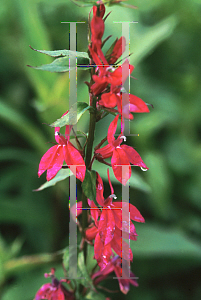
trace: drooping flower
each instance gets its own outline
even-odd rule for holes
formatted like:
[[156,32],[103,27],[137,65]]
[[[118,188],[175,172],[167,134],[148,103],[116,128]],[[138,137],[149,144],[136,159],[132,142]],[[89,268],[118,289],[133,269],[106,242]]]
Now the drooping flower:
[[97,271],[97,272],[92,275],[92,279],[94,280],[94,284],[96,285],[107,277],[108,275],[114,271],[118,279],[120,290],[125,294],[127,294],[130,288],[130,284],[137,287],[138,285],[136,278],[135,280],[135,275],[130,270],[130,278],[122,278],[126,275],[123,274],[124,272],[121,265],[121,258],[118,256],[113,256],[113,257],[110,261],[105,268],[105,269]]
[[[144,169],[148,169],[148,168],[140,156],[137,151],[130,146],[126,145],[121,145],[122,142],[125,137],[121,134],[119,136],[115,141],[115,139],[114,135],[116,131],[119,115],[117,115],[113,121],[111,123],[108,129],[107,140],[108,140],[108,144],[102,148],[95,150],[95,153],[101,155],[101,158],[97,156],[96,158],[99,160],[111,157],[111,163],[114,174],[117,180],[123,184],[124,185],[126,185],[126,183],[131,176],[131,168],[130,163],[131,163],[136,166],[138,166]],[[122,172],[122,166],[125,166],[124,165],[129,167],[127,168],[123,168],[123,175]]]
[[94,52],[96,52],[101,59],[104,64],[108,64],[101,49],[102,45],[102,40],[101,40],[104,33],[104,29],[105,27],[104,23],[103,18],[105,12],[105,8],[104,4],[101,4],[98,9],[97,6],[93,6],[93,16],[90,24],[91,32],[91,46]]
[[[122,234],[123,232],[123,237],[127,239],[136,240],[137,235],[134,224],[129,220],[133,220],[139,222],[144,222],[144,219],[136,207],[133,205],[124,201],[120,202],[112,201],[115,196],[114,194],[114,190],[111,183],[109,175],[109,168],[108,170],[108,178],[111,190],[111,195],[106,199],[104,199],[103,192],[104,191],[103,182],[100,176],[97,172],[96,191],[96,200],[100,206],[99,208],[93,203],[95,202],[88,199],[88,203],[91,208],[90,211],[92,217],[94,221],[87,229],[85,233],[85,237],[87,241],[91,241],[95,239],[94,244],[94,257],[102,270],[106,267],[110,260],[112,253],[112,249],[121,257],[122,257],[126,260],[131,260],[132,262],[133,257],[132,252],[127,243],[122,238]],[[82,207],[81,200],[77,205],[79,212]],[[124,216],[123,225],[122,224],[122,212],[124,212]],[[129,209],[130,214],[130,218],[126,213]],[[75,213],[74,208],[72,213],[76,214]]]
[[[80,153],[74,146],[70,141],[70,132],[73,126],[67,124],[65,132],[65,137],[59,133],[60,128],[55,126],[55,139],[58,144],[50,148],[43,156],[39,164],[38,174],[39,178],[47,169],[47,174],[46,179],[48,181],[54,178],[58,172],[62,167],[64,160],[68,166],[74,174],[80,181],[84,180],[86,168],[84,161]],[[76,165],[76,174],[73,167],[71,167]],[[67,111],[64,115],[68,113]]]
[[51,272],[52,273],[45,273],[44,275],[47,279],[47,277],[51,277],[52,282],[44,284],[38,291],[35,296],[34,300],[39,300],[43,299],[52,300],[66,300],[64,299],[74,300],[74,298],[73,293],[67,290],[61,283],[63,281],[67,281],[65,280],[60,280],[60,281],[54,276],[55,271],[52,267]]
[[110,65],[114,64],[117,60],[122,54],[125,50],[126,41],[125,37],[122,36],[122,37],[117,40],[110,56],[109,63]]
[[118,111],[121,115],[127,119],[133,119],[133,115],[129,113],[131,112],[140,113],[150,112],[146,104],[143,100],[136,96],[131,94],[124,94],[124,97],[122,97],[122,93],[114,93],[111,92],[107,93],[103,93],[99,102],[99,104],[105,107],[109,108],[113,108],[117,105]]

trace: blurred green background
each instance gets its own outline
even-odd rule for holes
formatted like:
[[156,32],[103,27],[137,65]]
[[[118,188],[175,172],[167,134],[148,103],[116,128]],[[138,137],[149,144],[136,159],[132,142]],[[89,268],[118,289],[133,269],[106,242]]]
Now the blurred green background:
[[[146,220],[146,224],[136,224],[139,241],[131,244],[134,255],[132,270],[139,278],[139,288],[131,287],[131,291],[125,296],[119,293],[109,296],[113,299],[141,299],[145,300],[176,299],[199,299],[201,295],[201,171],[201,118],[200,93],[201,62],[200,55],[201,41],[200,37],[201,27],[201,0],[137,0],[128,2],[138,6],[138,10],[116,7],[107,7],[107,12],[112,11],[106,22],[105,38],[110,34],[114,36],[104,46],[105,52],[116,37],[121,37],[121,27],[112,21],[139,21],[131,25],[130,40],[131,62],[136,67],[132,74],[137,80],[131,79],[131,93],[154,105],[149,114],[135,114],[134,120],[131,124],[131,133],[139,133],[139,137],[128,137],[127,142],[137,150],[149,168],[149,172],[143,172],[139,169],[133,167],[130,191],[131,202],[138,208]],[[48,189],[38,192],[32,192],[45,182],[45,174],[39,180],[37,176],[38,165],[42,156],[50,147],[54,141],[54,130],[44,124],[53,122],[68,109],[69,73],[55,74],[29,68],[25,65],[39,66],[50,62],[54,59],[29,49],[29,45],[36,49],[56,50],[61,49],[69,49],[69,27],[60,21],[87,21],[89,7],[77,7],[69,1],[57,0],[1,0],[0,11],[1,34],[0,39],[0,85],[1,89],[0,102],[1,145],[0,150],[1,173],[0,190],[0,299],[31,300],[41,285],[49,281],[42,276],[52,266],[56,267],[58,277],[63,275],[61,264],[54,255],[40,255],[44,253],[53,253],[65,247],[68,243],[68,230],[69,214],[68,209],[69,183],[67,179]],[[87,86],[82,82],[90,79],[86,70],[78,73],[78,101],[88,102]],[[87,25],[79,24],[77,28],[77,51],[87,51]],[[105,137],[109,123],[114,118],[110,116],[97,124],[96,143]],[[88,113],[85,113],[77,127],[87,131]],[[106,169],[97,163],[93,166],[107,182]],[[105,285],[118,290],[118,283],[111,279]],[[120,200],[121,194],[121,187],[113,181],[115,192]],[[109,188],[107,183],[104,197],[108,196]],[[78,201],[81,193],[78,189]]]

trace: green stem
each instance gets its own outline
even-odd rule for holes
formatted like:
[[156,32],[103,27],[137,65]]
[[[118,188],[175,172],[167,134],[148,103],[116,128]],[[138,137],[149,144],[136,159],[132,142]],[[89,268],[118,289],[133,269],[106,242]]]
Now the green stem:
[[[93,145],[94,139],[95,128],[96,122],[96,98],[93,98],[92,103],[92,107],[95,109],[90,111],[89,133],[88,135],[85,162],[87,170],[91,167],[90,165],[92,154]],[[85,229],[87,228],[88,224],[88,216],[87,211],[86,209],[82,211],[82,222],[83,236],[85,233]],[[87,199],[87,198],[82,191],[82,207],[85,208],[88,206]],[[85,262],[86,264],[87,252],[87,244],[85,241],[83,250],[84,252],[84,256]]]

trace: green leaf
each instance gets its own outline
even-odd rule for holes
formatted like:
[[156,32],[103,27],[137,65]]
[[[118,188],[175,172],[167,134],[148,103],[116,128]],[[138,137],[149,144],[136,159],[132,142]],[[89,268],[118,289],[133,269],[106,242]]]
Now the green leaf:
[[73,175],[73,174],[70,169],[60,169],[58,173],[56,175],[52,180],[46,182],[37,189],[33,190],[36,191],[40,191],[50,187],[56,185],[56,183],[61,181],[67,178],[72,175]]
[[92,170],[93,171],[86,170],[85,177],[85,178],[82,184],[82,188],[85,195],[85,196],[91,200],[93,200],[98,207],[98,204],[96,200],[96,171]]
[[10,127],[11,127],[27,141],[31,146],[37,150],[37,152],[44,153],[45,150],[46,152],[45,140],[43,135],[39,129],[26,118],[25,117],[22,113],[11,107],[5,102],[3,102],[1,98],[0,101],[0,117],[3,121],[3,124],[7,123]]
[[85,58],[89,59],[88,53],[86,52],[73,51],[64,49],[65,50],[52,50],[54,51],[39,50],[35,49],[30,46],[31,49],[40,53],[42,53],[52,57],[63,57],[67,56],[70,57]]
[[30,270],[38,268],[38,267],[43,265],[47,265],[50,263],[56,262],[61,260],[61,253],[54,253],[50,254],[48,253],[44,253],[42,254],[26,256],[23,256],[19,258],[13,259],[7,261],[4,266],[6,274],[10,274],[15,275],[13,274],[19,273]]
[[201,259],[201,245],[198,244],[184,235],[183,232],[177,229],[168,229],[158,225],[149,223],[148,222],[144,224],[135,224],[138,236],[138,241],[130,241],[131,248],[133,252],[134,257],[138,256],[141,257],[161,257],[165,256],[172,257],[191,257],[193,256]]
[[109,59],[111,55],[115,45],[118,40],[118,38],[115,39],[115,40],[107,51],[105,55],[105,56],[109,62],[109,60],[108,57]]
[[131,31],[131,39],[135,40],[134,46],[131,49],[132,53],[131,58],[131,62],[135,64],[135,65],[138,63],[145,57],[161,42],[171,35],[177,24],[177,19],[175,15],[172,15],[157,24],[148,28],[140,26],[142,31],[138,33],[137,34],[135,26]]
[[[83,251],[78,254],[77,263],[77,274],[76,285],[78,285],[80,283],[86,287],[92,289],[90,290],[94,290],[94,288],[92,280],[90,277],[85,264],[84,261]],[[64,266],[68,274],[69,266],[69,261],[71,260],[71,256],[75,255],[74,254],[74,252],[69,252],[69,248],[68,246],[65,250],[63,258],[63,262]],[[79,248],[77,248],[77,253],[79,252]]]
[[52,127],[62,127],[68,125],[73,125],[77,124],[77,123],[81,117],[85,112],[91,108],[87,103],[83,102],[78,102],[74,104],[73,105],[70,109],[68,113],[50,125]]
[[92,291],[90,291],[84,299],[89,300],[103,300],[107,299],[105,297],[105,295],[101,294],[103,293]]
[[88,273],[84,260],[84,256],[82,251],[80,254],[79,252],[78,259],[78,267],[82,274],[82,275],[85,279],[89,288],[92,290],[94,290],[93,282],[91,278]]
[[[69,57],[65,57],[58,58],[53,61],[52,63],[36,67],[35,67],[28,65],[27,66],[35,69],[40,70],[52,72],[67,72],[70,70],[74,70],[76,69],[76,65],[75,67],[69,67]],[[82,57],[78,57],[77,62],[77,67],[79,68],[86,69],[90,68],[88,67],[89,63],[89,59],[87,58]]]

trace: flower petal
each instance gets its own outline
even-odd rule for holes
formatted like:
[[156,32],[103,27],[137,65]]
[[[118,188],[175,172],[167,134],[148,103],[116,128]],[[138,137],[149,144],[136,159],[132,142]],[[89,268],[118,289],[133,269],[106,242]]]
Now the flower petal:
[[[116,61],[122,54],[125,50],[126,41],[125,37],[122,36],[119,40],[118,39],[113,49],[110,60],[109,59],[109,64],[114,64]],[[123,48],[123,52],[122,50]]]
[[116,230],[115,229],[114,237],[111,242],[111,246],[116,253],[118,255],[126,260],[133,260],[133,255],[131,250],[129,246],[124,240],[119,238],[119,236],[116,232]]
[[104,246],[110,243],[114,236],[115,226],[115,222],[114,218],[113,213],[110,208],[106,208],[108,209],[103,209],[102,212],[100,219],[98,228],[100,237],[102,242],[104,243]]
[[[123,184],[124,185],[126,185],[126,183],[131,176],[131,169],[128,157],[127,156],[121,146],[121,149],[120,147],[116,148],[113,150],[113,154],[111,160],[111,162],[114,174],[117,180]],[[123,175],[122,172],[122,166],[125,166],[124,165],[129,167],[127,168],[123,168]]]
[[118,121],[119,117],[119,115],[117,115],[111,123],[108,129],[107,139],[109,144],[113,144],[111,143],[115,140],[114,135],[116,131]]
[[122,150],[123,149],[129,160],[133,165],[141,167],[145,169],[149,169],[143,161],[141,157],[140,156],[137,151],[130,146],[123,144],[125,145],[121,145]]
[[64,158],[62,150],[62,148],[60,145],[56,145],[52,147],[43,155],[39,164],[38,176],[40,177],[47,169],[47,177],[46,175],[47,181],[48,181],[55,177],[55,176],[57,173],[61,168],[63,164]]
[[144,101],[138,97],[134,95],[130,94],[130,112],[142,113],[149,112],[149,108],[148,107]]
[[54,157],[54,155],[57,151],[57,149],[58,145],[56,145],[52,147],[43,155],[39,164],[38,175],[39,177],[46,171],[49,166],[51,162],[52,157]]
[[102,158],[104,159],[108,158],[112,156],[114,147],[112,145],[108,144],[107,145],[103,147],[96,150],[95,153],[97,153],[101,154]]
[[[115,201],[112,205],[119,208],[120,207],[122,207],[122,209],[128,211],[129,209],[130,214],[130,219],[135,221],[138,222],[145,222],[144,218],[143,217],[140,213],[138,209],[133,205],[130,203],[126,202],[122,202]],[[116,211],[118,210],[114,210],[114,213],[118,212]],[[129,208],[128,207],[129,204]]]
[[79,180],[83,182],[85,176],[86,168],[85,163],[79,151],[75,148],[71,142],[68,142],[67,146],[63,146],[64,158],[66,162],[67,166],[68,165],[72,172],[74,172],[74,168],[70,167],[72,166],[76,166],[76,174],[74,174]]
[[114,108],[117,104],[117,98],[115,93],[104,93],[104,95],[103,93],[99,102],[99,104],[105,107],[110,108]]
[[58,172],[62,167],[64,159],[63,151],[62,146],[59,145],[57,149],[57,151],[51,161],[49,166],[47,170],[47,174],[46,178],[48,182],[49,181],[55,177]]
[[88,241],[90,241],[94,239],[95,239],[96,236],[98,232],[98,230],[96,226],[92,226],[94,227],[88,228],[87,229],[85,232],[85,236]]
[[96,199],[99,205],[102,206],[104,205],[104,198],[103,194],[104,188],[102,179],[98,173],[97,171],[96,173],[97,177],[96,182]]
[[95,239],[94,248],[94,256],[97,261],[98,264],[102,271],[105,268],[110,261],[110,258],[112,254],[111,246],[109,242],[109,244],[104,246],[99,235],[99,233],[98,232]]

